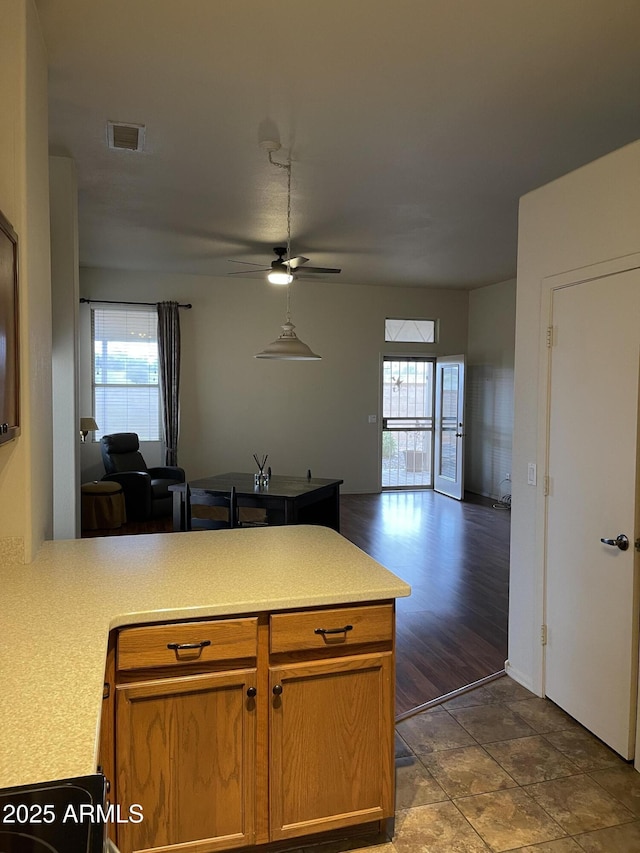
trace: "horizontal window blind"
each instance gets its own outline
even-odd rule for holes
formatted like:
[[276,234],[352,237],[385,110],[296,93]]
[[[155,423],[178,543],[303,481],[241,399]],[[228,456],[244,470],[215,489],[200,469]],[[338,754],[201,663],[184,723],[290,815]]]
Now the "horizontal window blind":
[[152,441],[160,439],[160,399],[158,365],[157,315],[154,309],[94,308],[92,314],[94,417],[99,427],[95,434],[96,439],[113,432],[136,432],[141,441]]

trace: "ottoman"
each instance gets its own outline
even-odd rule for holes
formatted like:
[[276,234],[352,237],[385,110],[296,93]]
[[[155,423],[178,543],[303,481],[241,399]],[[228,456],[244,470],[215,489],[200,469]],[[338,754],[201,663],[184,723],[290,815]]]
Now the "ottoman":
[[113,529],[121,527],[126,521],[125,502],[122,487],[114,481],[96,481],[82,484],[81,489],[81,502],[82,528],[87,530],[106,529]]

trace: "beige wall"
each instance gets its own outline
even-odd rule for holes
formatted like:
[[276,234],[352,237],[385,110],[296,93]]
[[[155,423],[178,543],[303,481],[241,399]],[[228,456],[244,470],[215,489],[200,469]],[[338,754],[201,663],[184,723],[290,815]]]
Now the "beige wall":
[[77,360],[79,303],[77,184],[75,165],[72,159],[53,155],[49,160],[50,174],[51,247],[52,335],[53,432],[56,451],[53,458],[53,539],[74,538],[80,535],[80,502],[79,497],[80,459]]
[[[344,478],[344,492],[374,492],[379,490],[379,424],[368,424],[369,414],[379,415],[380,357],[383,352],[416,352],[428,354],[454,354],[466,351],[468,293],[461,291],[343,285],[306,281],[296,283],[292,297],[292,318],[300,338],[323,357],[321,362],[290,362],[257,360],[252,356],[277,337],[284,319],[285,293],[259,279],[193,277],[82,269],[80,293],[84,297],[152,301],[166,298],[193,303],[193,310],[181,312],[183,347],[179,460],[191,478],[221,471],[252,470],[252,453],[267,453],[274,472],[303,475],[310,467],[314,476]],[[441,338],[438,345],[384,345],[384,317],[402,315],[440,319]],[[101,470],[96,446],[83,449],[83,479]],[[86,393],[89,381],[82,382]]]
[[511,492],[511,484],[505,479],[511,474],[512,456],[514,354],[515,338],[516,279],[503,282],[471,291],[469,295],[469,319],[468,334],[466,404],[466,433],[465,486],[467,490],[493,498],[501,498]]
[[20,274],[21,435],[14,441],[0,447],[0,559],[3,551],[21,552],[28,561],[43,539],[51,535],[52,518],[51,433],[51,314],[50,288],[47,126],[47,78],[46,57],[33,0],[0,0],[0,113],[0,208],[18,233]]
[[[543,591],[544,499],[542,487],[544,472],[544,426],[546,378],[540,370],[541,355],[545,350],[545,326],[541,319],[541,301],[545,277],[570,270],[574,270],[640,252],[640,140],[523,197],[520,206],[516,322],[514,445],[510,599],[509,671],[522,683],[539,692],[543,683],[542,649],[539,632],[543,621]],[[538,487],[527,486],[527,462],[538,464]]]

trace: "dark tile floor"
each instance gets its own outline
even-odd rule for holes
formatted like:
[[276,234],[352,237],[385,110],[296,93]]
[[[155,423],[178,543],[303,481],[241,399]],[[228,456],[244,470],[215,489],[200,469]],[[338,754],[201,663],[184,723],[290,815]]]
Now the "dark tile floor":
[[370,853],[477,853],[512,851],[535,853],[640,853],[640,774],[547,699],[539,699],[506,676],[397,724],[396,753],[397,778],[395,835],[392,842],[380,838],[368,844],[354,839],[306,848],[305,853],[330,853],[365,848]]

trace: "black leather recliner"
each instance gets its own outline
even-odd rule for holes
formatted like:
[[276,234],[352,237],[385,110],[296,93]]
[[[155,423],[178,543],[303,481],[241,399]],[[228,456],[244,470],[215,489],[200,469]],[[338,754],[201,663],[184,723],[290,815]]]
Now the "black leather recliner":
[[118,482],[122,487],[125,499],[127,519],[139,521],[171,515],[172,511],[173,495],[167,488],[171,485],[185,482],[185,473],[182,468],[175,466],[165,466],[148,468],[140,451],[138,435],[134,433],[115,433],[101,437],[101,452],[106,474],[102,479]]

